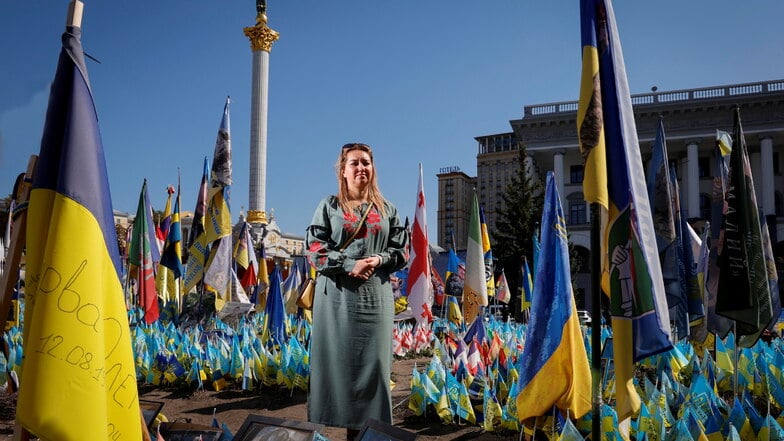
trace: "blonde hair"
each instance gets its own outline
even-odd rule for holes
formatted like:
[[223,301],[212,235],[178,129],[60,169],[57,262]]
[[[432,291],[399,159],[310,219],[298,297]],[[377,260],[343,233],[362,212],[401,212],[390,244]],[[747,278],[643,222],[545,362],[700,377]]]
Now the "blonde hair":
[[349,204],[348,187],[346,180],[343,176],[343,172],[346,164],[347,154],[351,151],[358,150],[367,153],[370,157],[373,168],[373,172],[368,187],[368,198],[375,207],[378,212],[383,216],[385,212],[384,207],[384,199],[378,187],[377,172],[371,147],[363,143],[349,143],[342,146],[337,162],[335,166],[336,170],[338,185],[338,192],[337,196],[339,204],[342,210],[347,213],[352,210]]

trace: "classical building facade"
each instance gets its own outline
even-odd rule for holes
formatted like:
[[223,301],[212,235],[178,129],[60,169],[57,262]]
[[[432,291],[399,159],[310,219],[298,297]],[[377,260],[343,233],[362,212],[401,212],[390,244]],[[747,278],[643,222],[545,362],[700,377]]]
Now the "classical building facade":
[[[739,107],[753,174],[758,205],[766,217],[774,245],[784,238],[784,177],[782,173],[784,150],[784,80],[769,81],[632,95],[632,100],[641,153],[644,163],[650,159],[659,117],[663,118],[669,159],[675,167],[686,216],[698,231],[708,216],[715,165],[712,160],[718,131],[733,132],[733,108]],[[454,232],[458,250],[465,247],[467,223],[457,226],[457,220],[467,219],[465,207],[470,211],[471,191],[467,191],[462,202],[452,201],[458,194],[446,194],[451,187],[475,185],[491,236],[502,201],[500,195],[515,174],[517,167],[517,150],[521,143],[525,145],[531,162],[534,178],[543,182],[547,171],[554,171],[571,238],[578,252],[586,256],[590,249],[590,208],[584,201],[582,192],[583,162],[579,149],[576,127],[577,101],[524,106],[523,118],[510,121],[511,132],[475,137],[478,144],[477,177],[455,176],[454,172],[439,172],[438,240],[441,247],[447,247],[450,232]],[[585,281],[577,280],[578,285],[588,286],[586,274]]]

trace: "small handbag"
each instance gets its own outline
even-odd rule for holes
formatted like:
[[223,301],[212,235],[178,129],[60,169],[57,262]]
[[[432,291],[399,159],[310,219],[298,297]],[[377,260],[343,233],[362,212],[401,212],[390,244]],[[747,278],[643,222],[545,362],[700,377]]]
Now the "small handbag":
[[315,281],[312,277],[307,277],[300,287],[299,294],[297,301],[297,305],[301,308],[307,310],[311,310],[313,305],[315,286]]
[[[297,300],[297,305],[304,310],[312,310],[315,291],[315,280],[311,277],[307,277],[300,287],[299,294]],[[344,242],[340,248],[341,253],[353,241],[361,227],[365,221],[369,212],[372,207],[371,203],[365,211],[356,228],[353,234]]]

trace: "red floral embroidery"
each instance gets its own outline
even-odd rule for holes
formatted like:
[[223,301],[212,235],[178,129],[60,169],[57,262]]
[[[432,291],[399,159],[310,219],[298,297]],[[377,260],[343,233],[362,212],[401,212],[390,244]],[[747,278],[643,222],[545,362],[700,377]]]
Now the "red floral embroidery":
[[344,220],[343,229],[350,235],[354,234],[355,227],[359,219],[357,215],[352,212],[347,212],[349,213],[344,212],[344,217],[343,215]]
[[[374,207],[367,215],[365,221],[355,236],[359,238],[367,238],[369,233],[375,235],[381,230],[381,217],[377,210]],[[356,213],[352,212],[350,213],[344,213],[343,218],[344,219],[343,228],[348,235],[353,235],[360,218]]]
[[347,212],[349,213],[344,212],[344,220],[355,223],[358,221],[359,217],[353,212]]
[[381,217],[379,213],[374,208],[368,215],[366,219],[366,225],[369,232],[374,235],[378,233],[381,229]]
[[[322,266],[326,264],[327,258],[327,252],[326,248],[322,243],[318,242],[313,242],[310,246],[308,251],[315,255],[309,259],[312,266]],[[318,265],[314,264],[317,263],[312,261],[314,257],[317,261]]]

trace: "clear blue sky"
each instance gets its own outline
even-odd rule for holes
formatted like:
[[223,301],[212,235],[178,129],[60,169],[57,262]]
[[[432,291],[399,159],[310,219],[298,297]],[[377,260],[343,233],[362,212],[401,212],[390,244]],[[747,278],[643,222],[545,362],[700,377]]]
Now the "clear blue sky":
[[[471,176],[476,175],[476,136],[510,131],[509,120],[521,118],[525,105],[578,99],[580,68],[579,1],[459,0],[396,1],[358,0],[321,1],[267,0],[269,25],[281,35],[270,54],[267,183],[266,209],[273,212],[283,231],[302,235],[320,198],[336,191],[334,164],[340,145],[350,141],[368,142],[375,150],[382,192],[413,221],[419,162],[423,165],[429,236],[436,238],[437,170],[455,165]],[[181,169],[183,210],[193,211],[204,156],[211,160],[225,96],[232,96],[231,127],[233,158],[232,215],[235,220],[248,203],[251,49],[242,29],[255,23],[255,0],[189,1],[86,1],[82,26],[84,51],[101,61],[88,64],[106,156],[114,209],[134,213],[143,179],[147,177],[154,209],[164,209],[166,185],[177,183],[177,170]],[[632,94],[647,92],[654,84],[661,91],[784,78],[783,0],[664,0],[656,2],[618,1],[614,4]],[[0,81],[0,195],[10,194],[16,176],[39,149],[49,85],[54,74],[67,12],[67,0],[4,0],[0,20],[5,33]]]

